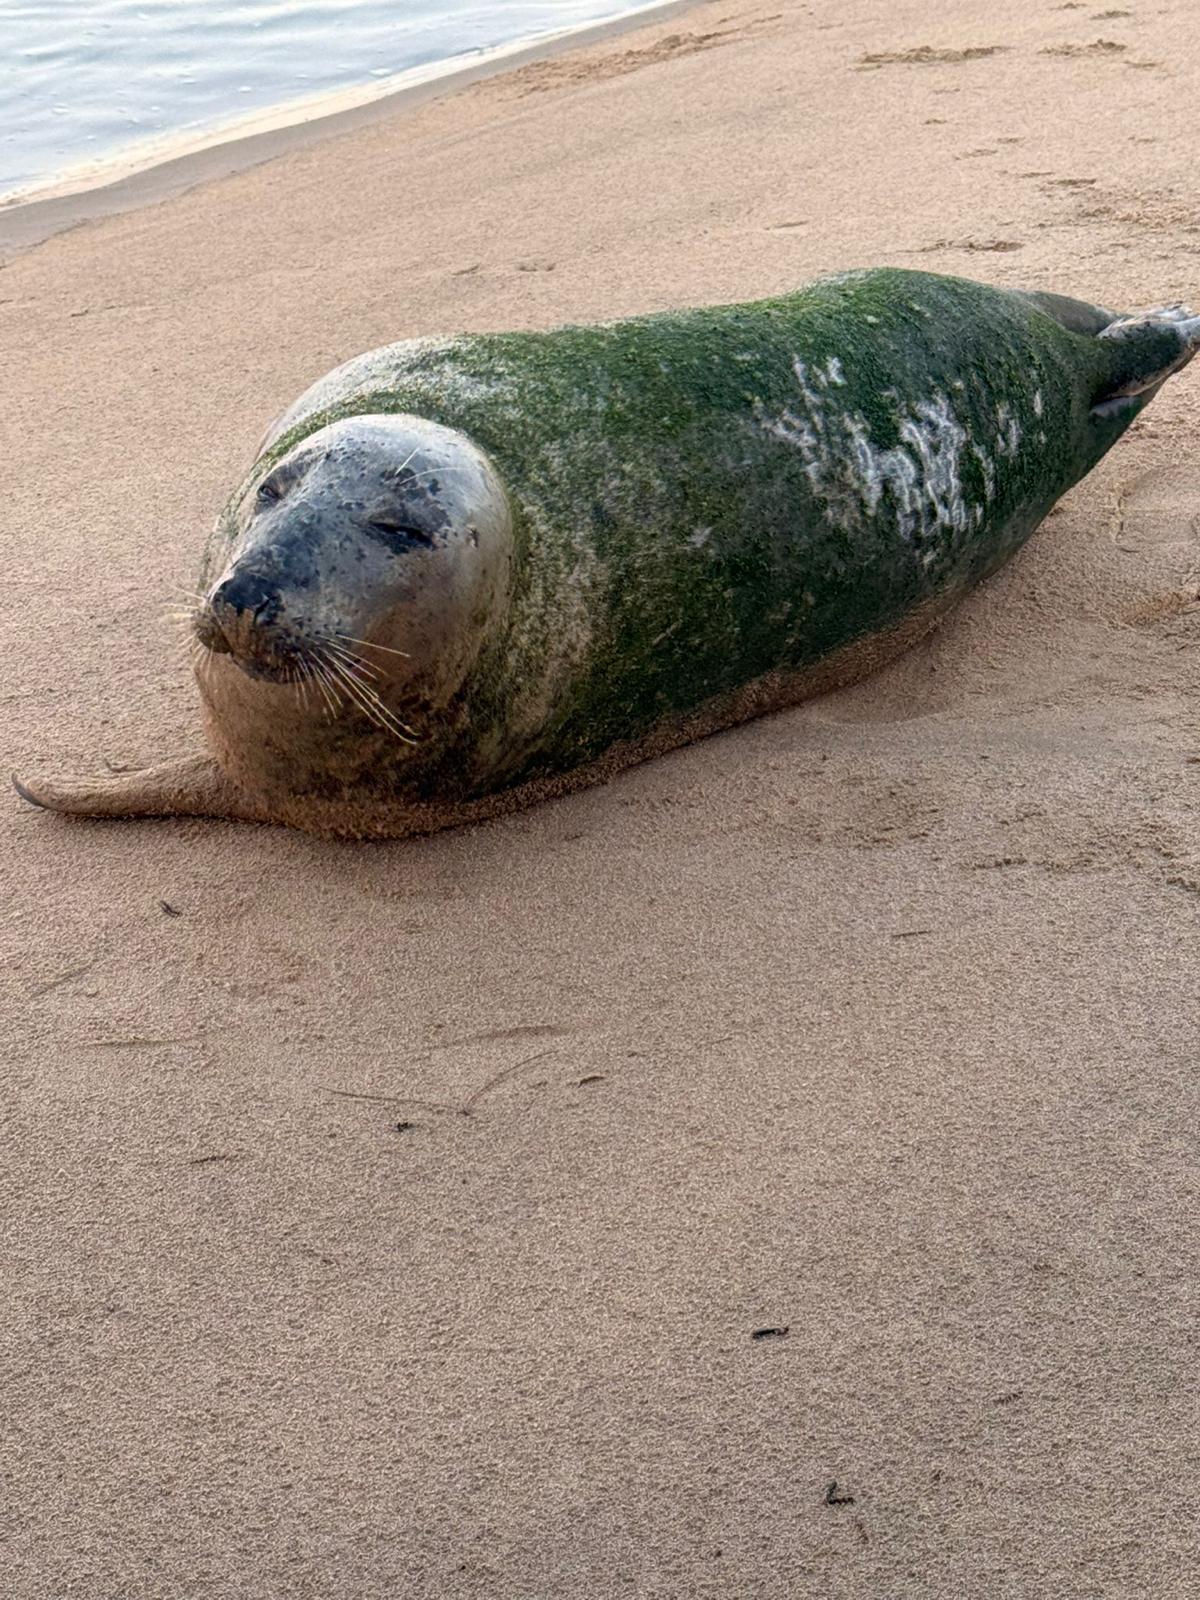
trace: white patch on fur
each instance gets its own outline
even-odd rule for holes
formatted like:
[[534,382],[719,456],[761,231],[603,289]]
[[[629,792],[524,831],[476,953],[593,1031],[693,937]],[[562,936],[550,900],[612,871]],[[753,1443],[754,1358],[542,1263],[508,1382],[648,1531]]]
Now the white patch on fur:
[[994,498],[996,478],[994,461],[988,452],[973,442],[971,446],[972,453],[980,465],[984,480],[985,498],[989,502]]
[[1022,435],[1020,426],[1008,405],[1002,402],[997,407],[997,431],[996,448],[999,454],[1011,459],[1017,456]]
[[808,370],[805,364],[798,357],[794,357],[792,362],[793,370],[802,393],[805,403],[811,410],[820,411],[824,404],[824,400],[821,394],[809,384]]
[[1040,390],[1035,391],[1033,402],[1033,409],[1036,416],[1040,418],[1043,414],[1044,407],[1042,394]]
[[[899,533],[906,540],[922,539],[946,529],[961,533],[982,522],[983,508],[966,503],[961,480],[961,461],[968,437],[945,394],[935,390],[929,398],[907,403],[894,395],[900,444],[885,450],[874,443],[864,414],[839,407],[835,398],[814,385],[828,382],[828,372],[812,372],[798,356],[792,361],[799,391],[798,399],[773,418],[758,407],[755,419],[764,432],[797,451],[815,495],[822,501],[831,520],[850,533],[861,530],[878,515],[885,493],[889,493]],[[996,477],[990,456],[973,447],[983,469],[990,500]],[[845,383],[839,362],[835,381]]]

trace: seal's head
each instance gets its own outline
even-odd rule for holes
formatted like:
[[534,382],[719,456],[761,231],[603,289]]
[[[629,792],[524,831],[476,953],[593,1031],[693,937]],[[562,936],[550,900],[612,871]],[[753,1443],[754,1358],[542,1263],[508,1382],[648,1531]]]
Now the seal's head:
[[512,529],[508,499],[493,465],[462,433],[410,415],[363,414],[329,423],[281,454],[260,460],[229,509],[217,560],[223,560],[196,613],[195,630],[201,645],[264,687],[324,683],[339,703],[405,697],[433,708],[444,704],[462,683],[505,599],[511,559]]

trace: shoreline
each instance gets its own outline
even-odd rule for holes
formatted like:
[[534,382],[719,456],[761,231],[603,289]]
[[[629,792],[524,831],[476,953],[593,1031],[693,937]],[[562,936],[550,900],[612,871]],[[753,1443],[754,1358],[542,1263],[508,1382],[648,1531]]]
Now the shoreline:
[[383,84],[360,84],[307,99],[289,101],[199,135],[176,154],[163,153],[141,159],[113,160],[92,178],[77,183],[69,175],[0,204],[0,264],[75,226],[160,203],[197,186],[226,177],[453,92],[472,83],[694,10],[706,0],[653,0],[612,17],[482,51],[408,69]]

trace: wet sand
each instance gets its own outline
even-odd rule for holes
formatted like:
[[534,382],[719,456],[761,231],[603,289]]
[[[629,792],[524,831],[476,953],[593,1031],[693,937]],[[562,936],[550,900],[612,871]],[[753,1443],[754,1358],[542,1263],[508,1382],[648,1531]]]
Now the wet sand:
[[[898,665],[867,683],[676,753],[587,793],[475,829],[389,846],[332,845],[273,829],[197,822],[69,824],[8,801],[0,810],[6,889],[1,940],[4,1587],[14,1597],[722,1597],[734,1600],[1189,1596],[1195,1587],[1195,1347],[1200,730],[1200,372],[1182,375],[1013,563]],[[161,202],[64,231],[0,267],[5,760],[23,772],[158,761],[200,741],[185,655],[161,610],[189,582],[204,532],[270,418],[335,361],[406,334],[522,326],[769,294],[829,270],[886,262],[1074,293],[1126,308],[1200,296],[1196,184],[1200,52],[1189,8],[917,3],[790,6],[729,0],[478,82]]]

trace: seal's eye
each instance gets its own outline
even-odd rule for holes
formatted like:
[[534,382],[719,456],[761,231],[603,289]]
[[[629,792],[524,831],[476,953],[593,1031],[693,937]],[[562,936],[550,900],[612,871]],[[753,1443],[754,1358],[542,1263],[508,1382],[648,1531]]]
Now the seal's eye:
[[399,552],[409,549],[415,543],[429,548],[433,548],[435,542],[429,534],[414,526],[385,518],[371,520],[369,527],[379,535],[389,547]]
[[261,504],[272,504],[279,501],[282,496],[280,487],[269,479],[258,486],[257,499]]

